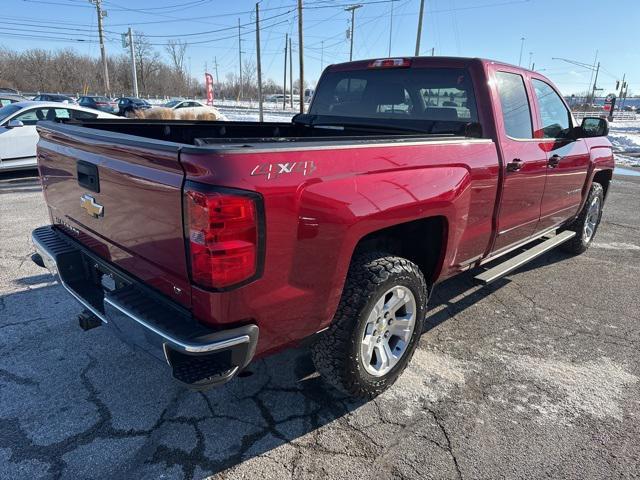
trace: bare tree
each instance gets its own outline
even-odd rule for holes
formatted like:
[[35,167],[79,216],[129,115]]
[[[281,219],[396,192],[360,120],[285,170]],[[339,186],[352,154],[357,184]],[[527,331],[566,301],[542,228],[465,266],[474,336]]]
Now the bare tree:
[[169,40],[166,45],[165,49],[175,70],[180,73],[184,72],[184,64],[185,56],[188,44],[180,40]]
[[159,54],[154,49],[143,33],[136,32],[135,37],[135,49],[136,65],[138,74],[138,78],[142,88],[141,89],[143,92],[148,93],[150,85],[149,84],[149,80],[160,68],[161,63]]

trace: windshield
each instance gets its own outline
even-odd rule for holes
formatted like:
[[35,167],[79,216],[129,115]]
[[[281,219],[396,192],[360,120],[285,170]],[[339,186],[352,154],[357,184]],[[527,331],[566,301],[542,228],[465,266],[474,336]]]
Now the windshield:
[[0,108],[0,123],[13,114],[18,111],[22,108],[13,104],[10,104]]
[[460,68],[398,68],[396,69],[375,69],[339,72],[330,72],[323,75],[308,114],[314,117],[313,123],[391,125],[401,128],[422,130],[431,133],[448,133],[457,134],[463,132],[466,125],[478,122],[477,112],[471,79],[468,70]]
[[182,102],[181,100],[174,100],[170,101],[165,104],[164,103],[164,107],[171,108]]
[[96,102],[104,103],[108,103],[112,101],[108,98],[103,96],[96,96],[98,97],[93,97],[93,100]]

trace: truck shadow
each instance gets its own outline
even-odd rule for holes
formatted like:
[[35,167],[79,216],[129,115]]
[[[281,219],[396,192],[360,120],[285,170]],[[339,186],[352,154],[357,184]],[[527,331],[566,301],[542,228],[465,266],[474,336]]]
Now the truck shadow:
[[[325,384],[316,372],[307,349],[293,349],[254,362],[247,372],[222,387],[204,392],[189,391],[172,382],[167,366],[124,345],[105,326],[82,333],[75,318],[82,308],[59,286],[50,284],[46,274],[20,278],[16,284],[30,288],[0,296],[0,389],[5,407],[0,415],[0,431],[11,431],[11,435],[0,435],[0,447],[11,450],[9,461],[16,463],[31,461],[45,462],[52,477],[77,473],[73,458],[93,443],[128,439],[139,443],[122,453],[80,455],[84,466],[97,477],[124,478],[152,476],[179,466],[185,478],[203,477],[227,470],[257,456],[272,455],[271,451],[281,448],[308,449],[311,456],[326,434],[325,426],[340,430],[363,408],[371,415],[366,401],[351,399]],[[438,286],[431,300],[431,313],[427,318],[427,331],[465,310],[510,282],[506,278],[486,287],[477,286],[473,279],[474,272],[467,272]],[[567,256],[559,252],[553,252],[522,268],[533,269],[564,260]],[[383,415],[389,400],[384,395],[376,400],[375,415]],[[39,425],[47,425],[47,432],[62,432],[45,441],[38,437]],[[364,432],[349,430],[349,435],[357,434],[375,445],[375,439],[366,437]],[[87,419],[84,425],[77,418]]]
[[38,175],[38,171],[33,169],[29,169],[27,170],[4,172],[0,171],[0,194],[5,193],[25,193],[42,191]]
[[[473,278],[482,272],[484,268],[476,268],[447,280],[436,286],[429,302],[429,311],[424,331],[424,333],[434,328],[451,317],[456,315],[476,304],[489,295],[498,291],[510,283],[509,276],[503,277],[488,285],[482,285]],[[520,267],[516,272],[521,273],[537,269],[572,258],[572,255],[557,250],[553,250]],[[509,255],[505,255],[502,259],[497,260],[495,264],[513,257],[523,251],[519,250]]]
[[[162,472],[175,467],[181,468],[184,478],[199,478],[222,471],[284,445],[314,436],[324,426],[335,422],[366,403],[353,400],[324,384],[316,372],[308,351],[303,348],[290,350],[253,362],[250,370],[222,387],[202,392],[189,391],[173,382],[166,365],[123,344],[105,326],[82,332],[75,317],[82,309],[60,286],[50,284],[51,276],[34,275],[19,279],[15,284],[30,288],[0,296],[0,389],[3,406],[0,413],[0,432],[12,432],[0,437],[0,448],[11,452],[8,461],[15,464],[32,461],[46,464],[51,477],[84,477],[81,472],[90,470],[92,478],[158,478]],[[117,454],[96,452],[87,456],[79,454],[94,443],[111,444],[116,448],[125,438],[137,446]],[[74,463],[77,455],[82,456],[83,470]]]

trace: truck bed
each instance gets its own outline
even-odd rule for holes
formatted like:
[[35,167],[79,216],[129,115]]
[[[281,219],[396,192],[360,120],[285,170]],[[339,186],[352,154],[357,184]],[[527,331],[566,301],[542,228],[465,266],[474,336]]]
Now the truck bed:
[[[146,139],[196,147],[237,148],[264,147],[267,142],[274,148],[285,147],[293,143],[299,146],[303,143],[309,143],[313,145],[344,144],[359,144],[391,141],[395,142],[435,140],[440,141],[444,140],[461,141],[468,137],[449,134],[434,134],[403,132],[396,134],[381,133],[363,128],[310,127],[296,123],[252,122],[157,120],[121,120],[103,119],[82,121],[75,120],[64,122],[65,127],[69,127],[77,133],[88,135],[88,131],[77,130],[72,127],[81,127],[137,137],[139,141]],[[56,122],[41,122],[49,128],[56,129]],[[135,140],[132,138],[120,137],[119,140]],[[102,135],[99,131],[94,135]]]

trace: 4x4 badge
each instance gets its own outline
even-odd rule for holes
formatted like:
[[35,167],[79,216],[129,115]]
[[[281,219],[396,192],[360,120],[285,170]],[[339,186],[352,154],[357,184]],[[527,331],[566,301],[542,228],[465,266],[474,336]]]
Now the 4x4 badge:
[[305,161],[303,162],[273,163],[263,163],[255,166],[249,175],[254,176],[265,175],[268,180],[275,179],[281,175],[292,174],[299,174],[303,176],[311,175],[316,169],[315,161]]
[[103,216],[104,212],[104,207],[96,202],[94,198],[87,194],[83,194],[80,200],[81,208],[85,209],[88,214],[96,218]]

